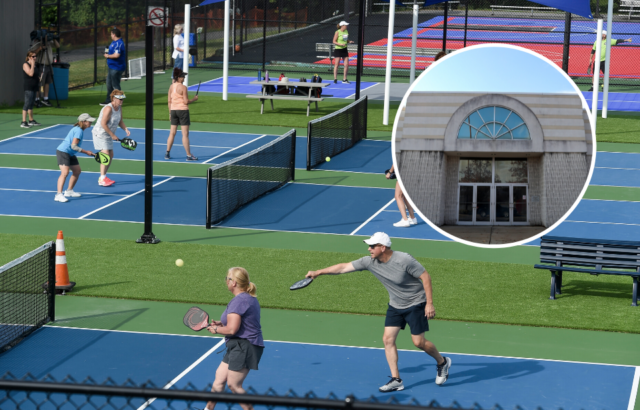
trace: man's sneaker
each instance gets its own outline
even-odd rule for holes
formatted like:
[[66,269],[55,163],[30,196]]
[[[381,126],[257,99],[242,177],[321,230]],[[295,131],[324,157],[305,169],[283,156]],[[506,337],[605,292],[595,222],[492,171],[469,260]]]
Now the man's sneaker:
[[196,161],[199,159],[196,156],[192,155],[191,156],[187,156],[186,159],[188,161]]
[[30,127],[36,126],[40,126],[43,125],[34,120],[30,120],[32,121],[28,121],[30,122],[28,123]]
[[57,193],[55,196],[54,200],[58,202],[68,202],[69,200],[61,193]]
[[335,79],[334,80],[334,84],[337,84],[337,81],[339,80]]
[[344,84],[350,84],[350,82],[346,79],[345,79],[341,82]]
[[52,107],[52,105],[49,101],[48,99],[45,99],[41,101],[42,106],[51,107]]
[[379,390],[381,392],[390,392],[404,390],[404,387],[401,379],[399,378],[391,377],[391,380],[386,384],[380,387]]
[[408,219],[411,225],[417,225],[418,223],[417,218],[410,218]]
[[164,158],[165,160],[169,160],[171,159],[170,154],[169,152],[166,152]]
[[114,184],[115,182],[106,177],[104,178],[99,179],[98,184],[101,186],[110,186]]
[[34,108],[39,108],[43,106],[40,100],[36,100],[34,103]]
[[73,191],[74,190],[67,190],[65,191],[64,192],[64,196],[67,197],[72,197],[76,198],[77,197],[81,197],[81,194]]
[[32,127],[28,124],[30,123],[25,122],[21,122],[21,123],[20,127],[23,128],[29,128]]
[[407,220],[402,219],[402,220],[398,222],[393,224],[394,227],[410,227],[411,225],[411,223]]
[[449,357],[443,357],[444,361],[441,365],[437,365],[437,372],[436,383],[437,385],[441,385],[445,383],[447,381],[452,361]]

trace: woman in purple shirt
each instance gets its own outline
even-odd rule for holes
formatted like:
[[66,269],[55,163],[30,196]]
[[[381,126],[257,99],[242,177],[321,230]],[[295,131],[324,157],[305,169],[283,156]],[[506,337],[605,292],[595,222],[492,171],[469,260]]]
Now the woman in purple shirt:
[[[258,370],[258,365],[264,349],[264,345],[260,322],[260,306],[256,297],[256,286],[250,282],[248,272],[242,267],[233,267],[228,270],[226,277],[227,288],[234,296],[223,313],[220,321],[213,321],[207,329],[214,334],[225,335],[227,352],[217,370],[212,392],[222,392],[227,384],[232,392],[238,394],[245,394],[242,385],[250,370]],[[207,409],[212,410],[215,406],[216,402],[207,402]],[[240,404],[244,410],[252,409],[252,405]]]

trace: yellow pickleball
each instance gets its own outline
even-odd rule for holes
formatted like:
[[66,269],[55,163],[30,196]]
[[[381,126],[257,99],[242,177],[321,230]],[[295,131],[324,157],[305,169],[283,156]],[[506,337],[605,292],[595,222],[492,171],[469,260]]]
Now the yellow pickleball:
[[330,162],[331,158],[329,157],[327,157],[325,158],[326,162]]
[[181,259],[177,259],[176,262],[175,262],[178,267],[182,267],[184,265],[184,261]]

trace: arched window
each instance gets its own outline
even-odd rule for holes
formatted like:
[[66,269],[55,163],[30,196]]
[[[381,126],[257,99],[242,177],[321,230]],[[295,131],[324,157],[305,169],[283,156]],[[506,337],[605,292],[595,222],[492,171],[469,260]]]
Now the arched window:
[[530,139],[529,129],[520,116],[510,109],[498,106],[489,106],[477,110],[467,117],[461,126],[458,135],[458,139],[481,139],[504,140],[516,139],[517,140]]

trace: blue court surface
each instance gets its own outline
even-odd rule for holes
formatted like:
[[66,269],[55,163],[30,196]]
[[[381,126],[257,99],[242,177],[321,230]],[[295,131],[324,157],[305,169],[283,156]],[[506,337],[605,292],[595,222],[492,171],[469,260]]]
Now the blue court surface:
[[[640,111],[640,93],[618,93],[610,92],[608,98],[608,104],[607,109],[611,111],[623,111],[636,112]],[[593,92],[583,91],[583,94],[587,102],[590,108],[593,100]],[[598,109],[601,110],[603,106],[603,92],[598,92]]]
[[[442,386],[435,386],[435,362],[423,352],[399,350],[399,364],[405,387],[404,391],[387,394],[378,393],[378,387],[387,381],[388,367],[382,349],[266,341],[259,371],[250,372],[244,384],[262,394],[272,387],[279,394],[285,394],[289,388],[301,395],[311,391],[321,398],[332,392],[339,398],[352,394],[359,399],[374,397],[381,401],[393,398],[407,404],[412,397],[425,405],[433,399],[446,406],[456,400],[465,409],[476,403],[487,409],[498,403],[503,408],[514,408],[518,405],[525,409],[545,408],[582,409],[626,409],[636,398],[631,396],[634,376],[640,369],[633,366],[625,366],[446,353],[453,360],[448,382]],[[19,377],[28,372],[40,379],[49,373],[59,381],[69,374],[78,381],[90,376],[99,383],[108,377],[120,384],[129,379],[138,384],[151,380],[155,385],[162,386],[174,380],[176,388],[183,388],[190,383],[202,391],[213,381],[216,369],[221,360],[222,339],[210,337],[197,337],[49,327],[39,330],[16,347],[3,354],[0,369],[3,374],[8,371]],[[164,408],[165,402],[152,403],[154,408]]]
[[[230,76],[228,79],[228,92],[236,94],[256,94],[262,92],[262,85],[251,84],[252,81],[257,81],[257,77]],[[322,90],[323,97],[344,98],[353,98],[356,92],[355,81],[349,84],[344,84],[340,81],[336,84],[329,78],[323,78],[323,83],[330,84]],[[208,92],[223,93],[223,78],[220,77],[200,84],[200,92]],[[361,82],[361,91],[379,83],[374,82]],[[289,84],[298,85],[300,79],[294,78],[289,78]],[[188,90],[195,92],[198,88],[198,84],[188,86]],[[311,78],[306,78],[309,83]],[[275,82],[279,77],[275,77]],[[299,84],[304,86],[304,83]]]
[[[189,136],[191,152],[200,159],[194,163],[220,164],[258,148],[279,137],[278,135],[191,131]],[[317,169],[325,170],[370,173],[382,173],[391,166],[391,143],[387,141],[363,140],[350,149],[336,156],[330,162],[319,165]],[[0,141],[0,154],[55,156],[57,147],[71,130],[72,125],[57,125]],[[165,160],[166,142],[169,134],[169,130],[155,129],[154,134],[154,161],[171,162],[186,162],[186,154],[181,144],[182,135],[179,130],[171,152],[172,160]],[[139,145],[135,151],[129,151],[120,147],[118,143],[114,143],[114,162],[109,171],[117,172],[117,161],[122,160],[145,161],[145,130],[130,128],[131,136]],[[306,169],[307,137],[298,137],[296,143],[296,168]],[[93,150],[91,128],[84,131],[83,149]],[[120,138],[127,136],[123,130],[118,129],[115,134]]]

